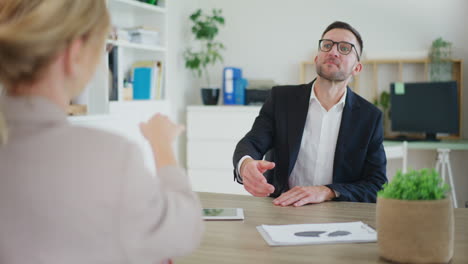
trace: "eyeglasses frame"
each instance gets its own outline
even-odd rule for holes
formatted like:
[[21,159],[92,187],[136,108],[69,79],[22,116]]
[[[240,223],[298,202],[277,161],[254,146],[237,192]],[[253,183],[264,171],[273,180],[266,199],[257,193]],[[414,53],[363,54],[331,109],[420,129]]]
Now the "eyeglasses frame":
[[[337,46],[337,50],[340,54],[345,55],[349,55],[351,52],[344,54],[346,53],[341,52],[339,48],[339,44],[342,43],[348,44],[352,46],[352,50],[353,48],[355,50],[358,61],[360,61],[360,57],[358,52],[354,44],[350,43],[351,42],[342,41],[336,42],[332,40],[328,39],[321,39],[319,40],[319,44],[318,46],[319,50],[324,52],[328,52],[332,50],[334,45],[336,44]],[[331,41],[332,43],[332,47],[328,50],[323,50],[321,47],[321,43],[324,41]]]

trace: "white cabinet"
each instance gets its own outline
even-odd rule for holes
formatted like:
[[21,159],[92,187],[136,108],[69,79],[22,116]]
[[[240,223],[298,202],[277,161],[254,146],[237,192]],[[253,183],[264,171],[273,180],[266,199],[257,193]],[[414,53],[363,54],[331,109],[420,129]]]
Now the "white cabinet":
[[201,191],[240,194],[249,194],[243,187],[243,186],[234,181],[232,159],[235,147],[238,142],[251,128],[255,119],[258,115],[260,107],[256,106],[189,106],[187,109],[187,162],[188,174],[191,179],[194,191]]

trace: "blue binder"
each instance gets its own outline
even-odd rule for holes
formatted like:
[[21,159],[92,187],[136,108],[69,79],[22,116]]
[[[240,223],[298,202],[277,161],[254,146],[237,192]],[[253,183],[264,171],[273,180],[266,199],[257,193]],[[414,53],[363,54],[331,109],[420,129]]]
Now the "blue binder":
[[245,96],[246,92],[247,80],[243,78],[236,78],[238,79],[234,79],[234,104],[239,105],[245,105]]
[[227,105],[245,104],[245,87],[246,82],[242,78],[242,71],[240,68],[230,67],[225,67],[223,73],[223,94],[224,104]]
[[133,76],[134,80],[133,85],[133,99],[136,100],[147,100],[151,99],[152,83],[153,68],[141,67],[139,67],[134,69]]

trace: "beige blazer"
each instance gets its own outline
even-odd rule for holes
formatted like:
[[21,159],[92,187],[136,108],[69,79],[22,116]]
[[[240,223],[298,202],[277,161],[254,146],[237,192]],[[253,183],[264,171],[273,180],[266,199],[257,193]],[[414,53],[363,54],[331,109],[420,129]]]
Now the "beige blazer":
[[9,130],[8,144],[0,146],[0,264],[45,263],[49,264],[134,263],[156,263],[167,258],[187,254],[197,247],[201,239],[203,228],[200,203],[196,195],[192,192],[188,178],[182,169],[174,167],[158,168],[156,178],[145,169],[142,155],[136,146],[122,137],[93,129],[70,126],[62,110],[44,98],[12,98],[2,98],[1,104]]

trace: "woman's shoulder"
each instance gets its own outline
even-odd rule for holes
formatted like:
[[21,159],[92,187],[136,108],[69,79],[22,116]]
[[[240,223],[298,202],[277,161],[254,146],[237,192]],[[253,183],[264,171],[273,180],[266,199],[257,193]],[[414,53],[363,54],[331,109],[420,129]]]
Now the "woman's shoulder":
[[[113,152],[116,154],[120,152],[126,152],[130,149],[134,148],[137,146],[134,140],[129,139],[129,137],[113,132],[101,129],[94,128],[81,126],[67,126],[63,129],[67,131],[58,132],[62,135],[62,140],[69,140],[71,145],[79,149],[87,148],[93,151],[99,152],[103,151],[108,152]],[[139,135],[134,135],[135,137]]]
[[[128,143],[132,142],[128,139],[128,136],[124,136],[122,132],[114,131],[110,129],[103,129],[90,127],[80,126],[73,126],[73,125],[69,127],[73,132],[77,136],[85,138],[93,138],[96,140],[107,142],[113,142]],[[137,129],[135,129],[135,133],[139,133]],[[136,136],[135,134],[131,136]]]
[[52,151],[56,154],[61,153],[66,156],[62,158],[69,161],[78,160],[91,166],[94,171],[106,170],[112,174],[120,174],[129,167],[143,169],[145,162],[146,155],[148,155],[142,145],[147,143],[143,141],[143,135],[139,140],[100,129],[77,126],[69,126],[58,134],[59,141],[67,140],[62,147],[54,146]]

